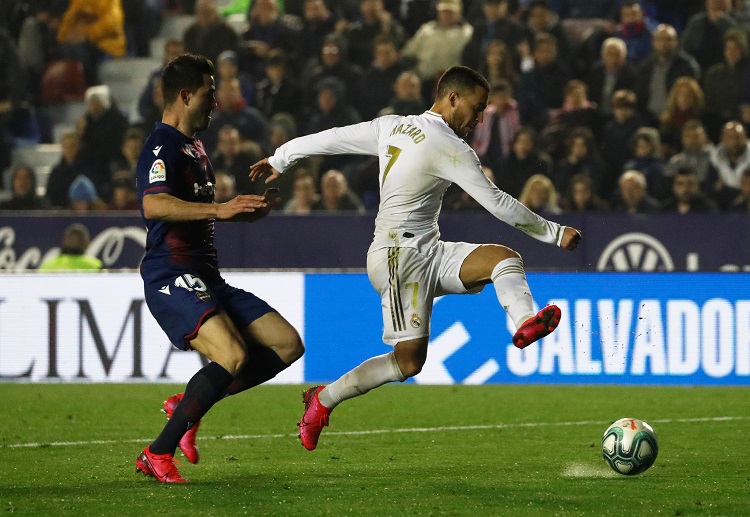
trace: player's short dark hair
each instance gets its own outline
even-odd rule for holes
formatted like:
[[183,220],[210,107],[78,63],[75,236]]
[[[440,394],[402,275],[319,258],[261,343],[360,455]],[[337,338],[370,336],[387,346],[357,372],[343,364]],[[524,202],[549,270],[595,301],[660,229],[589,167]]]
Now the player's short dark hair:
[[448,95],[452,90],[460,94],[465,94],[473,92],[478,86],[483,88],[489,92],[490,86],[486,78],[478,72],[468,67],[462,66],[453,66],[446,71],[440,78],[437,86],[436,97],[441,98]]
[[164,68],[161,77],[164,103],[168,106],[174,102],[182,89],[187,89],[191,91],[195,91],[203,85],[203,75],[214,75],[214,67],[212,62],[203,56],[191,54],[184,54],[172,60]]

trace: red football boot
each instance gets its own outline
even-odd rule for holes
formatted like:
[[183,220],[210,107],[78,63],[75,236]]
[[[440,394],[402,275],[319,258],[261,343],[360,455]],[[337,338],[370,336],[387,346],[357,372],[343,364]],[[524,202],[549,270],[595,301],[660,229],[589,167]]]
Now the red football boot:
[[157,455],[150,452],[150,445],[140,454],[136,460],[136,471],[152,477],[163,483],[187,483],[187,480],[182,476],[177,468],[173,454],[166,453]]
[[[183,435],[179,443],[179,447],[189,462],[195,464],[199,462],[199,453],[196,441],[196,434],[200,425],[200,419]],[[163,412],[166,413],[168,418],[171,418],[175,409],[181,400],[184,394],[180,393],[172,396],[164,401]]]
[[299,436],[304,447],[308,450],[313,450],[316,448],[320,434],[324,426],[329,426],[329,416],[332,410],[322,405],[319,400],[318,394],[326,386],[314,386],[305,391],[303,395],[303,401],[305,405],[305,409],[302,418],[298,424],[299,430]]
[[522,349],[542,338],[550,334],[558,326],[561,316],[561,311],[556,305],[548,305],[538,312],[537,315],[524,322],[514,335],[512,339],[513,343],[517,348]]

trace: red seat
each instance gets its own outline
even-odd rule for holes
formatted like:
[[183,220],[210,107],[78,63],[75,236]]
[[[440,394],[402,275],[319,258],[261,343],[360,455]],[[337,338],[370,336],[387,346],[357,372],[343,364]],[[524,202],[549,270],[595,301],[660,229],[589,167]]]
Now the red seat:
[[82,63],[71,59],[63,59],[50,62],[47,67],[43,75],[41,82],[41,100],[43,104],[53,104],[72,101],[81,101],[87,88]]

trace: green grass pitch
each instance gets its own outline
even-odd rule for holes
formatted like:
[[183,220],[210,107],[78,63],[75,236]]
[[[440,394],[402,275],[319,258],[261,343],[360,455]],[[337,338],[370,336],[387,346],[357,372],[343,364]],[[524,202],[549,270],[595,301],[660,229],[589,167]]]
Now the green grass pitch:
[[[0,512],[9,515],[141,516],[163,515],[208,516],[268,515],[289,516],[403,516],[420,515],[493,516],[602,515],[735,516],[750,515],[750,446],[746,439],[750,425],[750,388],[583,386],[438,386],[390,385],[337,407],[316,451],[305,451],[296,438],[296,424],[301,412],[301,386],[264,386],[218,403],[203,421],[199,436],[202,457],[198,466],[183,461],[181,469],[190,484],[166,486],[135,472],[134,459],[162,427],[166,417],[159,411],[162,400],[183,387],[160,384],[105,385],[97,384],[0,384]],[[660,451],[654,467],[639,476],[627,477],[613,473],[600,457],[600,437],[609,424],[619,417],[636,417],[651,423],[659,439]]]

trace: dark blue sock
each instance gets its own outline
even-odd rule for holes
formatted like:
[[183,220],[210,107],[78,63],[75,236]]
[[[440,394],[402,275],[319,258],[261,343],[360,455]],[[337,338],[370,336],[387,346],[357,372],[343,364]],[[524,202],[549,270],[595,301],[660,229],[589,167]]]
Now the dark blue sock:
[[234,378],[226,369],[217,363],[212,362],[197,372],[188,383],[185,389],[184,395],[165,427],[150,447],[151,452],[157,454],[174,453],[184,433],[206,414],[211,407],[220,399]]

